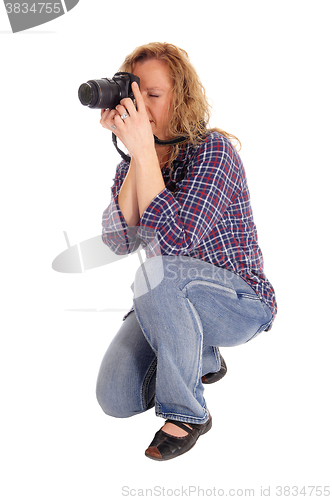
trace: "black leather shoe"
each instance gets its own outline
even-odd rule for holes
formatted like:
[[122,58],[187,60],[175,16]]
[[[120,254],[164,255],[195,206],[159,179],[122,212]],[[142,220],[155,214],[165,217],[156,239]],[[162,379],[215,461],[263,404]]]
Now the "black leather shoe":
[[209,419],[205,424],[198,424],[188,423],[191,428],[188,427],[182,422],[167,419],[165,423],[170,423],[174,424],[187,432],[187,435],[183,437],[176,437],[166,433],[161,429],[156,433],[154,438],[147,450],[145,451],[145,455],[149,458],[159,461],[163,461],[171,459],[181,455],[190,450],[196,443],[199,437],[209,431],[213,425],[211,415]]
[[227,371],[227,367],[225,362],[219,351],[221,366],[218,372],[209,373],[203,376],[202,377],[202,383],[205,384],[211,384],[218,381],[226,375]]

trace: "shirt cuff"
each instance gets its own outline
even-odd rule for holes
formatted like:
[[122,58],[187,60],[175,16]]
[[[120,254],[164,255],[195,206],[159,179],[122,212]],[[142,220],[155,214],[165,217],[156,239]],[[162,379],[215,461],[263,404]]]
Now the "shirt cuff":
[[113,199],[113,201],[107,209],[105,210],[103,219],[102,238],[105,244],[116,254],[123,254],[130,253],[136,250],[139,244],[137,240],[137,234],[138,226],[128,226],[118,204],[118,199]]

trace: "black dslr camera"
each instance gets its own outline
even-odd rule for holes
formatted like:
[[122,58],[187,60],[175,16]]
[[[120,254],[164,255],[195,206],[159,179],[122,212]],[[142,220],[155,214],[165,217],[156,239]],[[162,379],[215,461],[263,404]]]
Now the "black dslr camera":
[[[119,72],[114,75],[112,79],[108,78],[103,78],[99,80],[89,80],[88,82],[81,84],[78,90],[78,96],[82,105],[97,109],[115,109],[122,99],[129,97],[135,102],[134,94],[133,94],[131,86],[134,81],[140,86],[140,79],[134,74],[126,72]],[[130,157],[126,155],[118,148],[115,134],[112,133],[113,144],[124,160],[130,162]]]
[[[131,86],[134,81],[140,86],[140,78],[133,74],[126,72],[119,72],[114,75],[112,79],[107,78],[103,78],[99,80],[90,80],[86,83],[81,84],[78,91],[78,96],[82,105],[98,109],[113,109],[119,104],[121,100],[128,97],[132,99],[135,105],[136,104],[133,92]],[[189,139],[183,136],[169,140],[161,140],[154,136],[155,143],[161,145],[173,145],[185,142]],[[113,144],[118,152],[126,162],[130,162],[131,158],[123,153],[117,146],[117,140],[115,134],[112,133]]]
[[134,101],[134,97],[131,86],[134,81],[140,85],[140,80],[135,74],[124,72],[119,72],[114,75],[112,79],[108,78],[103,78],[99,80],[90,80],[86,83],[81,84],[78,91],[78,96],[82,105],[92,108],[103,109],[114,109],[120,102],[124,98],[130,97]]

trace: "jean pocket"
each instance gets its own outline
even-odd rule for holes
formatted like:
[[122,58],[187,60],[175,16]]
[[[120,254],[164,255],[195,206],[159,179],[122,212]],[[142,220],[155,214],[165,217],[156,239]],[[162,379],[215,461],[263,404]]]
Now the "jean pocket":
[[261,300],[260,299],[257,294],[251,294],[239,292],[238,291],[237,295],[239,299],[259,300]]

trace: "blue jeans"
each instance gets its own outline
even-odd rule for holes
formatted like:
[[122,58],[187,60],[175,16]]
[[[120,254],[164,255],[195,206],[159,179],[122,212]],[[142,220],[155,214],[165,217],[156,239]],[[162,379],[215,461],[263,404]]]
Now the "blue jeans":
[[117,417],[128,417],[145,411],[155,405],[156,416],[192,423],[202,424],[209,420],[201,377],[207,373],[218,371],[220,367],[220,358],[216,346],[225,347],[236,346],[249,341],[269,326],[272,316],[270,309],[241,277],[227,270],[194,258],[181,256],[162,256],[148,259],[137,271],[133,286],[135,311],[128,315],[108,348],[101,365],[97,383],[97,399],[105,413]]

